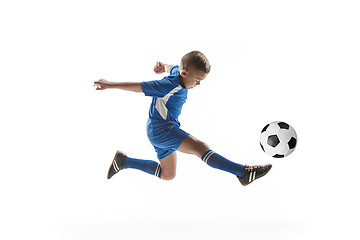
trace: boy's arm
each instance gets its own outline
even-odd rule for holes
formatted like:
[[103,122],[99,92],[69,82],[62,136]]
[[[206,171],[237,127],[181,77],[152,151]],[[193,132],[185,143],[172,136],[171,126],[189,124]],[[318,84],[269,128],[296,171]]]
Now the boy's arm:
[[142,87],[140,82],[111,82],[104,79],[100,79],[100,80],[94,82],[94,86],[96,87],[96,90],[103,90],[112,88],[115,89],[119,89],[127,91],[140,92],[142,92]]
[[171,66],[172,68],[174,65],[165,64],[161,62],[157,62],[154,68],[154,72],[158,74],[164,73],[165,72],[170,73]]

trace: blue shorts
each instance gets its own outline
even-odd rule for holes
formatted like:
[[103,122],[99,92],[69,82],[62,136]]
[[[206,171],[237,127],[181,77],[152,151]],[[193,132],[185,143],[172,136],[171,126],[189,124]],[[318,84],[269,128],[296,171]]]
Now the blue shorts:
[[176,151],[183,141],[189,134],[182,130],[177,124],[172,122],[159,120],[149,119],[147,125],[147,134],[149,139],[151,143],[154,147],[157,154],[159,160],[163,159],[172,153]]

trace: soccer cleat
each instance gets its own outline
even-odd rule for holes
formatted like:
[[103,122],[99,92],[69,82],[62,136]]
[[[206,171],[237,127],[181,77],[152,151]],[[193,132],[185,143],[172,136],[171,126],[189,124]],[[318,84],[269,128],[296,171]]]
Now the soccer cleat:
[[245,172],[243,177],[241,177],[237,176],[237,177],[242,185],[245,186],[249,184],[255,180],[260,178],[264,176],[269,172],[272,167],[272,165],[270,164],[264,164],[266,165],[249,166],[245,165]]
[[123,153],[119,151],[117,151],[111,164],[108,172],[107,179],[111,179],[110,178],[121,170],[122,170],[122,162],[127,156]]

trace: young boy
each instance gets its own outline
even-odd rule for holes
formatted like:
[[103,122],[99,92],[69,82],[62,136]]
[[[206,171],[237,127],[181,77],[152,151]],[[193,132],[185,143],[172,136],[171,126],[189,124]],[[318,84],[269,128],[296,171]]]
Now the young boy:
[[123,169],[131,168],[143,171],[158,177],[164,180],[170,180],[174,179],[176,172],[176,164],[177,160],[176,151],[196,155],[206,163],[212,167],[234,174],[244,186],[263,176],[269,172],[272,166],[270,164],[255,166],[242,165],[232,162],[211,150],[207,144],[197,139],[180,128],[180,123],[178,120],[182,107],[186,100],[188,90],[200,85],[206,77],[209,72],[211,67],[208,60],[205,55],[198,51],[192,51],[183,56],[179,66],[175,66],[157,62],[154,68],[154,72],[158,74],[166,72],[170,74],[161,80],[142,82],[110,82],[103,79],[94,82],[97,91],[112,88],[136,92],[142,92],[147,96],[153,97],[149,113],[149,119],[147,123],[147,134],[150,141],[154,147],[158,157],[160,164],[154,161],[132,158],[119,151],[117,151],[108,171],[108,179]]

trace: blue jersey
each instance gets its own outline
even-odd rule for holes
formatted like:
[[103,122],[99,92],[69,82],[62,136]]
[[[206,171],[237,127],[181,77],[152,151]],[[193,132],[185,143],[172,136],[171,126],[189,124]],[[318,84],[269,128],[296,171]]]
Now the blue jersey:
[[180,77],[178,72],[179,66],[173,66],[170,70],[170,75],[166,77],[161,80],[150,81],[141,83],[142,90],[146,96],[152,96],[153,98],[150,108],[149,114],[149,118],[157,120],[168,121],[175,123],[180,126],[178,118],[181,112],[183,104],[186,102],[188,89],[182,87],[180,83]]

